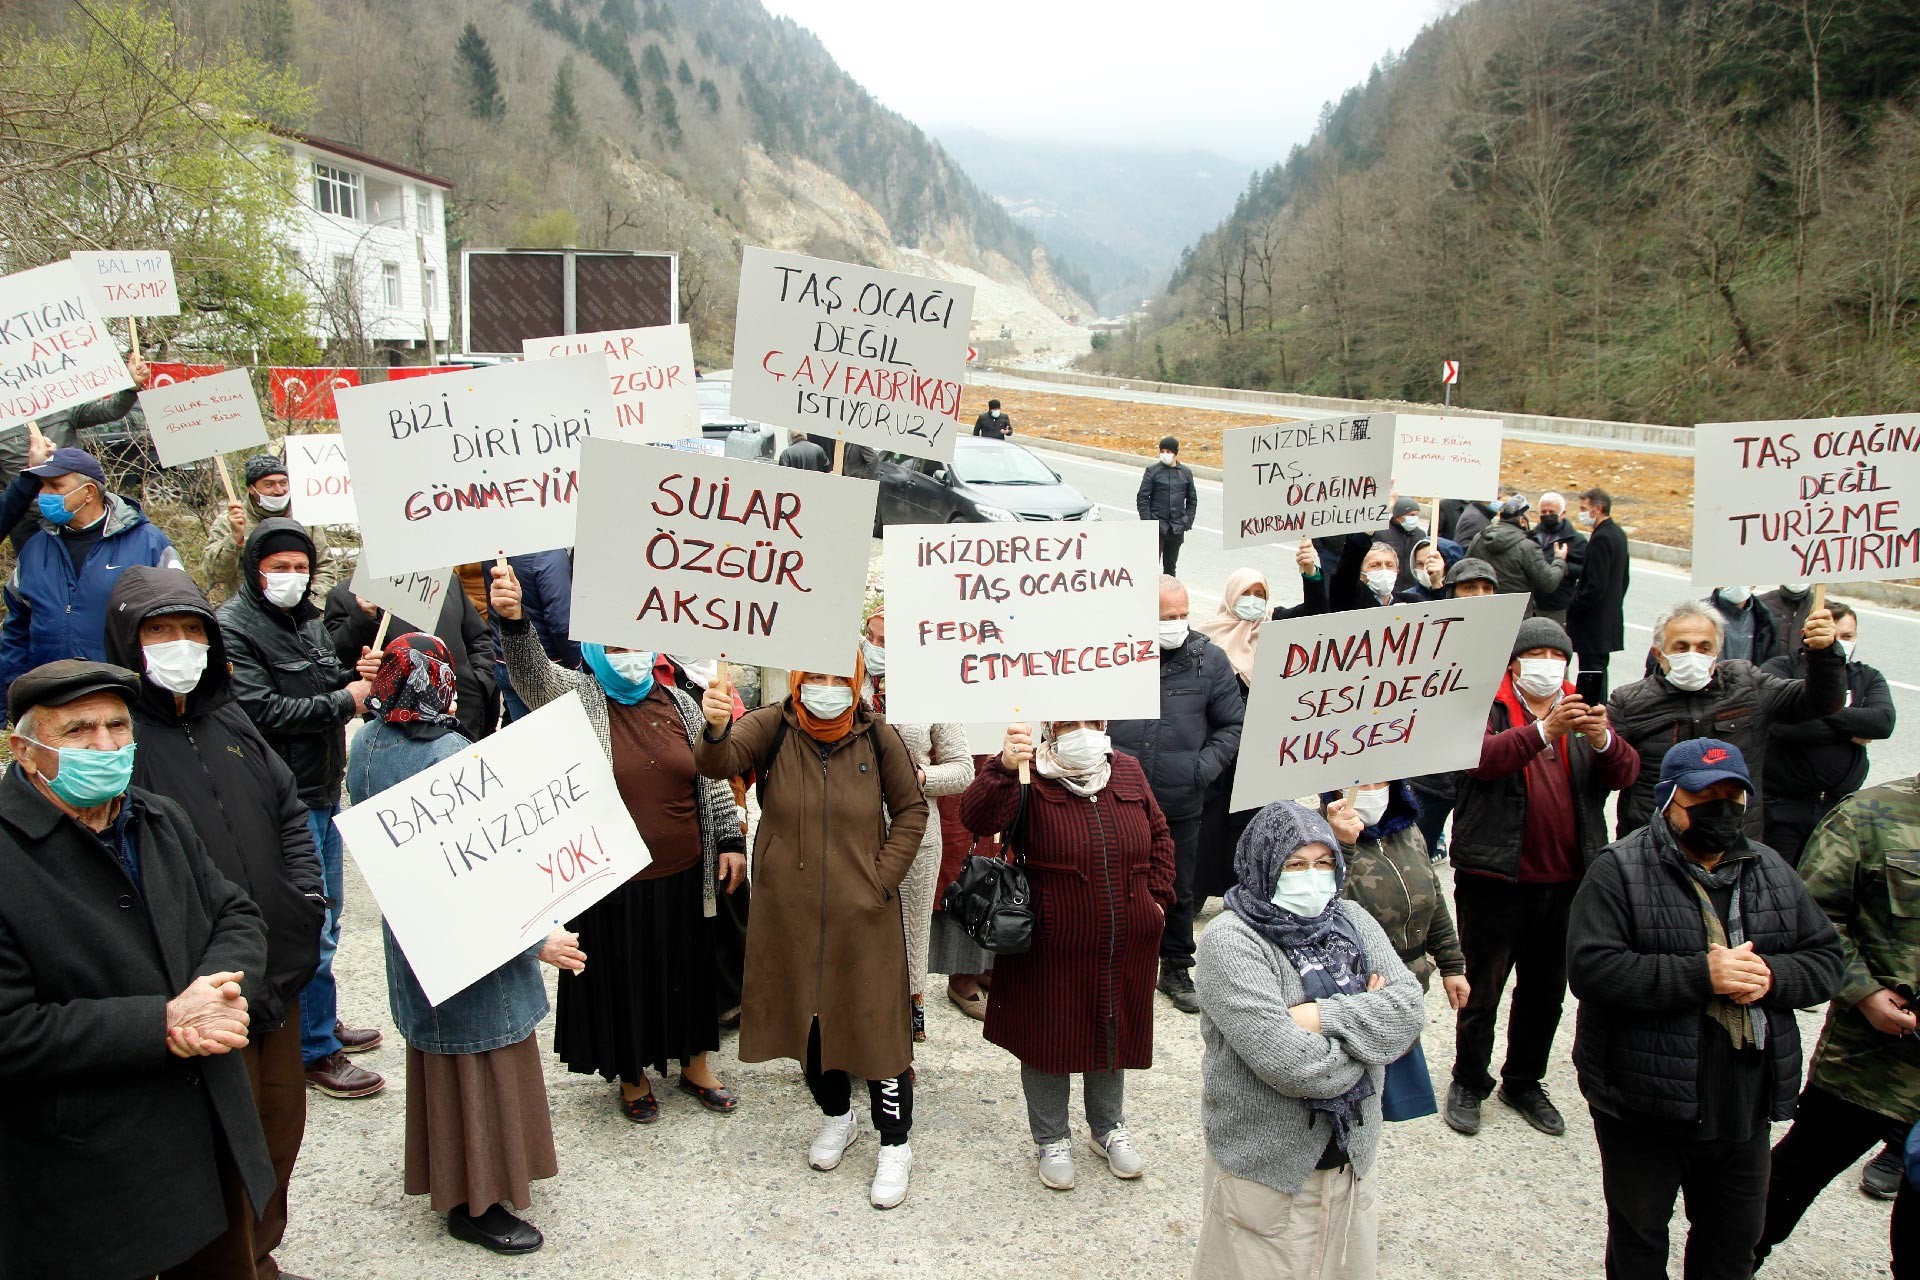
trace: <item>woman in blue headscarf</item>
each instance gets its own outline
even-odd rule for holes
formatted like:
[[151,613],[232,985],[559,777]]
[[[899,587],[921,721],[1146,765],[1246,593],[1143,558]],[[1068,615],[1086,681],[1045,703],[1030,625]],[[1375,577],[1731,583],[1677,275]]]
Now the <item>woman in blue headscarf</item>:
[[1339,898],[1346,869],[1335,834],[1320,813],[1279,801],[1256,814],[1235,849],[1236,883],[1198,944],[1194,976],[1203,1040],[1203,1126],[1207,1145],[1205,1213],[1193,1271],[1195,1280],[1241,1277],[1368,1280],[1376,1274],[1378,1220],[1370,1175],[1380,1130],[1383,1068],[1406,1053],[1425,1023],[1423,992],[1378,925],[1360,907]]
[[745,881],[747,861],[733,794],[726,782],[701,779],[693,765],[693,741],[703,721],[696,703],[670,680],[656,679],[657,654],[592,644],[581,645],[582,672],[552,663],[523,614],[518,581],[508,565],[494,567],[491,603],[501,625],[503,652],[515,690],[531,710],[576,691],[610,761],[616,784],[653,861],[632,880],[569,923],[594,965],[560,985],[554,1049],[572,1072],[620,1080],[620,1111],[635,1124],[657,1121],[661,1107],[647,1074],[649,1068],[665,1078],[670,1057],[682,1062],[677,1088],[711,1111],[731,1114],[738,1102],[707,1066],[706,1054],[719,1046],[717,970],[713,962],[717,887],[730,893]]

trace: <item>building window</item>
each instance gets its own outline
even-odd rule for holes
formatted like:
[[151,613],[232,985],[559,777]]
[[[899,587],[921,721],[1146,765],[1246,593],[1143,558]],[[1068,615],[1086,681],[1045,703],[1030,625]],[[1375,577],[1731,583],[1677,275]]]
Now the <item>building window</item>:
[[398,263],[386,262],[382,264],[382,286],[384,303],[389,308],[398,309],[402,304],[400,269]]
[[416,217],[419,230],[426,232],[432,227],[432,198],[430,193],[425,187],[415,188]]
[[423,299],[425,308],[431,310],[436,307],[437,289],[435,273],[431,268],[423,269]]
[[315,161],[313,167],[314,205],[319,212],[356,220],[361,220],[363,207],[361,175],[356,172],[335,168]]

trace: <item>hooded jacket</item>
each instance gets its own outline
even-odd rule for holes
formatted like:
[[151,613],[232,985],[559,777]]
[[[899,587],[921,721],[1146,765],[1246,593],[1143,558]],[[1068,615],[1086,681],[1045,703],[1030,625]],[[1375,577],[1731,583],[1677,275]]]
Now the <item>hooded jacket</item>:
[[180,568],[181,562],[165,533],[149,522],[138,505],[115,494],[107,494],[102,534],[86,552],[77,572],[64,536],[51,531],[27,541],[20,551],[16,569],[4,589],[5,621],[0,626],[0,689],[33,668],[59,659],[78,658],[106,661],[104,630],[109,596],[121,573],[131,564]]
[[303,526],[293,519],[276,517],[261,522],[246,539],[240,590],[217,611],[232,668],[231,688],[234,699],[293,772],[302,802],[312,808],[337,805],[345,766],[345,724],[357,714],[354,698],[346,689],[356,673],[341,666],[310,595],[288,610],[267,602],[260,584],[259,549],[266,536],[283,531],[295,533],[312,553],[312,543]]
[[[208,541],[202,555],[201,565],[210,596],[223,600],[236,592],[239,582],[242,548],[234,542],[225,507],[220,507],[210,524]],[[314,604],[322,606],[338,575],[329,552],[329,542],[318,527],[306,527],[306,531],[315,548],[309,594]],[[257,496],[249,487],[243,497],[249,536],[262,521],[273,518],[293,518],[292,507],[276,515],[260,505]]]
[[283,1023],[286,1008],[317,967],[319,932],[325,909],[324,881],[294,776],[232,698],[225,640],[205,597],[184,571],[135,566],[122,575],[111,596],[106,638],[110,661],[133,671],[145,672],[139,630],[146,618],[163,614],[193,614],[204,621],[210,646],[206,671],[180,711],[174,695],[143,678],[141,699],[132,707],[138,743],[133,784],[174,801],[184,810],[221,874],[245,891],[262,912],[268,928],[266,977],[250,1009],[256,1027],[269,1031]]
[[1550,593],[1560,586],[1566,572],[1566,566],[1557,560],[1548,561],[1538,545],[1517,523],[1501,519],[1477,536],[1469,547],[1467,555],[1487,561],[1498,575],[1498,590],[1503,593]]

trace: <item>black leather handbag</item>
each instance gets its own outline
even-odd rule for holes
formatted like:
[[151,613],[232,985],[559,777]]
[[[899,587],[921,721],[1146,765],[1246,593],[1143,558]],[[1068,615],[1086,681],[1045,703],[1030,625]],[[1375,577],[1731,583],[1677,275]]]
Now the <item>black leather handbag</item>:
[[983,950],[996,955],[1018,955],[1031,949],[1035,924],[1035,903],[1032,889],[1024,869],[1023,840],[1029,785],[1021,784],[1017,816],[1001,840],[1014,853],[1012,862],[969,852],[958,875],[943,895],[941,907]]

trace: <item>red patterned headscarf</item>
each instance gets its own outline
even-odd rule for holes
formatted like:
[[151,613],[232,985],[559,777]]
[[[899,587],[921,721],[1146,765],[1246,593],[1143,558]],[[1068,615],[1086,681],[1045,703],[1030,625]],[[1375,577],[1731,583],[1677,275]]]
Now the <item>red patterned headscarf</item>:
[[451,713],[457,691],[450,651],[437,636],[416,632],[392,640],[386,647],[366,705],[382,719],[413,738],[427,740],[462,729]]

